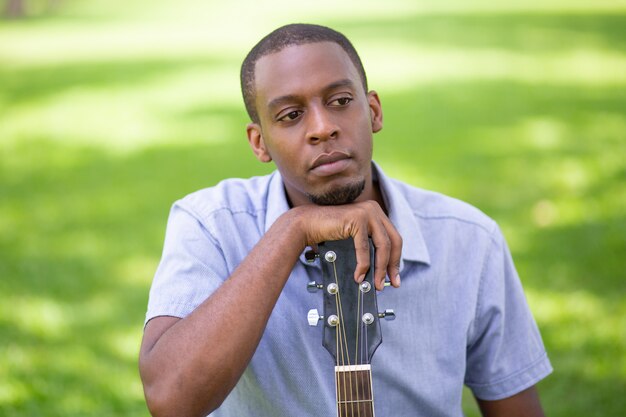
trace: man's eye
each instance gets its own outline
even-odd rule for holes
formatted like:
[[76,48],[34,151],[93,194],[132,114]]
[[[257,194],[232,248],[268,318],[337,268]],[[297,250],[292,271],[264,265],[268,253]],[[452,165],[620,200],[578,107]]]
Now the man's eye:
[[348,97],[343,97],[335,99],[330,103],[333,105],[344,106],[351,102],[352,100],[352,98]]
[[282,121],[290,121],[294,120],[299,117],[299,116],[301,113],[300,111],[294,110],[282,116],[277,120]]

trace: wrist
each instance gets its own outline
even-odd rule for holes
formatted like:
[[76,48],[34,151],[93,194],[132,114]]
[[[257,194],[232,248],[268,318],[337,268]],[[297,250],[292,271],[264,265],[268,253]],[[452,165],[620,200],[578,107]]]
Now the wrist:
[[279,217],[271,227],[270,230],[277,233],[288,240],[287,244],[289,248],[294,248],[299,254],[309,245],[306,230],[307,221],[304,215],[305,210],[303,206],[290,209]]

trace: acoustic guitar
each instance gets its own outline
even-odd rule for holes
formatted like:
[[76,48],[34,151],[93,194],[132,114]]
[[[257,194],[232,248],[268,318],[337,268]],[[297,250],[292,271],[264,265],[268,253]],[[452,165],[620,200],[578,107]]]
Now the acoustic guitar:
[[[371,359],[375,351],[382,342],[380,319],[394,320],[395,315],[392,309],[382,313],[378,312],[373,276],[374,264],[374,249],[370,239],[370,268],[362,284],[357,284],[353,278],[356,265],[356,257],[352,238],[346,240],[325,242],[319,245],[319,253],[314,255],[321,260],[323,283],[311,282],[307,286],[310,292],[323,291],[323,316],[315,309],[309,311],[308,318],[310,326],[316,326],[319,322],[323,322],[323,333],[322,344],[334,359],[337,412],[337,417],[374,417],[374,398],[372,386]],[[306,259],[314,259],[309,253]]]

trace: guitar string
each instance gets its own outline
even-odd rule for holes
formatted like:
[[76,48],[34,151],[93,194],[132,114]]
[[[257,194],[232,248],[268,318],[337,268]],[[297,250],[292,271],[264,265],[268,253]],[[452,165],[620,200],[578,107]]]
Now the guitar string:
[[[361,343],[362,345],[362,357],[365,364],[369,365],[369,356],[367,350],[369,346],[368,341],[369,330],[369,326],[362,322],[361,324],[362,328],[362,337],[363,339]],[[367,375],[370,371],[365,369],[361,374],[362,382],[361,386],[363,391],[363,400],[368,401],[371,396],[370,394],[370,390],[364,382]],[[372,403],[364,403],[367,410],[371,411]],[[371,417],[371,415],[368,411],[367,415]],[[364,298],[364,293],[360,295]]]
[[[365,378],[367,378],[370,383],[366,388],[364,385],[364,391],[367,387],[368,398],[369,404],[369,409],[371,412],[371,416],[373,417],[373,395],[371,383],[371,367],[365,374]],[[364,325],[364,329],[363,333],[365,339],[363,345],[365,346],[369,346],[369,342],[368,338],[369,334],[367,326]],[[366,360],[367,364],[369,364],[369,356]]]
[[[343,353],[340,349],[340,341],[341,337],[340,326],[339,322],[335,328],[336,333],[335,337],[336,343],[336,365],[339,366],[340,362],[340,358],[342,358]],[[341,376],[335,371],[335,376],[336,394],[338,410],[338,417],[342,417],[341,400],[341,386],[339,378]],[[339,298],[337,294],[335,294],[335,305],[339,306]],[[336,285],[338,285],[336,271],[336,269],[334,275]],[[341,359],[341,362],[343,362],[343,359]],[[339,310],[336,311],[339,313]],[[334,262],[333,265],[334,268]]]
[[[337,366],[342,365],[345,363],[343,344],[343,339],[341,335],[343,330],[343,327],[341,321],[336,325],[337,355]],[[342,417],[343,411],[341,407],[342,399],[345,395],[345,379],[342,384],[340,378],[344,376],[342,373],[336,373],[335,377],[336,379],[337,390],[338,412],[339,417]],[[337,292],[335,296],[336,300],[336,304],[338,307],[337,312],[339,317],[340,297]],[[344,390],[342,398],[342,389]]]
[[[355,348],[355,353],[356,357],[355,361],[355,365],[359,365],[362,361],[363,356],[359,357],[359,331],[362,322],[359,317],[362,317],[362,308],[363,310],[362,299],[363,294],[360,288],[360,284],[357,287],[357,304],[356,319],[355,323],[356,327]],[[360,393],[361,384],[359,380],[360,371],[355,370],[356,387],[357,401],[357,413],[358,417],[360,417],[361,401],[360,403],[361,397]]]
[[[359,386],[363,395],[362,395],[360,404],[362,403],[364,407],[364,411],[367,416],[373,417],[373,396],[371,384],[371,368],[368,370],[359,371],[358,375],[360,378]],[[369,345],[369,326],[360,320],[359,324],[362,328],[360,340],[361,340],[361,347],[360,351],[362,364],[370,365],[367,349]],[[365,296],[363,292],[359,291],[359,300],[361,304],[360,310],[362,318],[364,309],[364,298]]]
[[[370,416],[373,416],[373,397],[371,379],[372,377],[371,372],[366,371],[360,372],[356,370],[350,371],[351,362],[347,342],[347,336],[345,332],[343,308],[341,302],[341,297],[339,289],[336,296],[337,310],[339,317],[339,323],[336,327],[336,339],[337,343],[336,350],[341,352],[341,364],[345,367],[345,357],[348,357],[348,374],[351,400],[350,403],[351,415],[354,415],[354,404],[356,403],[358,417],[360,417],[361,405],[361,388],[363,391],[363,398],[365,398],[365,390],[369,391],[369,399],[363,399],[370,405],[363,410]],[[358,302],[357,311],[356,345],[355,350],[355,365],[359,364],[359,352],[361,352],[361,361],[365,358],[364,364],[369,364],[369,359],[364,351],[368,341],[368,330],[366,325],[359,320],[359,316],[363,307],[362,300],[364,296],[359,287],[357,287],[357,298]],[[339,401],[338,414],[341,417],[343,409],[347,412],[347,403]],[[354,387],[352,383],[352,376],[353,372],[357,383],[356,388],[357,400],[354,402]],[[346,371],[342,372],[344,396],[347,399],[345,375]],[[362,327],[361,338],[364,338],[365,343],[361,343],[361,349],[358,348],[359,340],[359,328]],[[333,266],[335,281],[338,288],[339,287],[338,277],[334,261]],[[359,383],[359,376],[362,382],[367,379],[367,388],[364,383]],[[338,398],[341,394],[338,388],[337,392]],[[339,364],[339,355],[337,359]],[[339,383],[338,379],[335,383]]]
[[[374,415],[374,395],[372,389],[372,372],[371,368],[365,372],[365,377],[369,383],[369,386],[362,388],[367,391],[367,399],[369,406],[370,415],[373,417]],[[365,339],[362,345],[365,346],[369,346],[369,332],[367,326],[363,323],[363,335]],[[365,357],[365,361],[369,366],[369,357]],[[373,291],[376,291],[376,288],[372,288]]]
[[[365,379],[370,380],[371,374],[364,370],[360,371],[356,370],[348,370],[350,382],[351,410],[354,416],[353,405],[356,404],[357,410],[357,417],[361,417],[361,407],[365,406],[364,412],[368,411],[373,412],[372,408],[373,404],[366,398],[366,392]],[[357,285],[357,300],[356,319],[355,324],[356,328],[355,347],[355,365],[362,363],[369,364],[369,359],[365,351],[367,344],[368,336],[367,325],[359,318],[363,316],[364,302],[363,303],[364,294]],[[359,342],[361,338],[365,338],[365,343],[361,343],[361,349],[359,349]],[[355,380],[356,385],[351,384],[353,375]],[[359,334],[359,329],[363,328],[360,335]],[[353,399],[356,392],[356,401]],[[368,401],[368,404],[363,403],[363,401]],[[371,383],[369,390],[371,394]],[[369,409],[366,407],[369,403]],[[348,358],[350,359],[348,352]]]
[[[357,288],[357,294],[358,304],[357,308],[356,333],[356,342],[355,353],[357,356],[357,363],[369,364],[369,359],[366,350],[368,339],[368,326],[359,318],[363,317],[364,309],[364,294],[359,285]],[[361,371],[355,371],[357,382],[358,415],[360,416],[360,410],[362,405],[365,406],[364,412],[369,415],[367,404],[364,402],[369,400],[366,397],[366,388],[364,381],[368,371],[363,370]],[[361,348],[360,350],[358,344],[361,338],[365,339],[361,344]],[[360,337],[359,336],[359,329],[362,329]],[[369,411],[373,411],[370,407]]]
[[[337,287],[336,299],[337,311],[339,318],[339,323],[336,330],[339,332],[338,340],[340,340],[341,358],[341,365],[345,367],[346,359],[345,361],[346,356],[348,360],[348,367],[351,364],[347,348],[347,336],[345,332],[343,310],[341,300],[341,293],[339,290],[339,281],[335,262],[332,262],[335,281]],[[344,402],[348,397],[346,391],[346,379],[345,372],[342,372],[341,375],[343,379],[343,388]],[[350,386],[352,386],[351,375],[349,375]],[[353,411],[353,404],[351,401],[351,411]],[[341,405],[339,407],[341,410]]]
[[[341,399],[340,391],[339,376],[336,372],[335,374],[336,396],[337,400],[338,410],[338,417],[342,417],[342,414],[340,406],[339,408],[340,402],[340,397]],[[336,332],[336,352],[337,367],[339,364],[339,339],[340,337],[339,326],[336,326],[335,330]],[[335,296],[336,300],[335,300],[337,303],[337,296]]]
[[[360,379],[358,386],[363,394],[361,398],[362,400],[359,404],[363,403],[365,408],[364,411],[368,416],[373,416],[373,402],[372,398],[373,396],[371,386],[371,370],[363,370],[357,374]],[[367,351],[369,331],[369,327],[363,322],[359,320],[359,324],[362,329],[361,334],[361,347],[360,351],[361,357],[361,362],[369,366],[369,358]],[[364,308],[364,293],[359,290],[359,297],[361,317],[363,316]]]
[[[348,371],[342,371],[344,394],[344,405],[347,400],[350,404],[350,415],[354,416],[354,407],[352,385],[353,387],[352,376],[349,369],[352,364],[352,358],[350,357],[348,345],[348,340],[346,332],[345,317],[343,307],[341,300],[341,293],[339,289],[338,275],[336,269],[336,264],[333,263],[335,279],[338,289],[338,311],[340,316],[341,334],[342,346],[341,344],[343,365],[348,367]],[[346,384],[346,375],[347,374],[348,381]],[[346,412],[348,411],[346,406]]]
[[[336,372],[335,375],[336,393],[338,409],[338,417],[342,417],[341,398],[341,389],[343,385],[340,382],[340,374]],[[339,366],[339,346],[340,338],[339,323],[336,327],[336,339],[337,347],[336,345],[337,359],[337,366]]]

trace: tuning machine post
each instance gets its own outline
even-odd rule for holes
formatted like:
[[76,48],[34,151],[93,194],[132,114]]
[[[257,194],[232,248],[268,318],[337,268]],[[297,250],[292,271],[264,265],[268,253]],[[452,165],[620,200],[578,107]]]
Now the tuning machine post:
[[307,291],[310,293],[316,293],[318,290],[323,289],[323,284],[318,283],[314,281],[309,281],[307,285]]
[[383,318],[387,321],[391,321],[395,320],[396,316],[394,310],[392,309],[387,309],[383,312],[379,312],[378,315],[379,318]]

